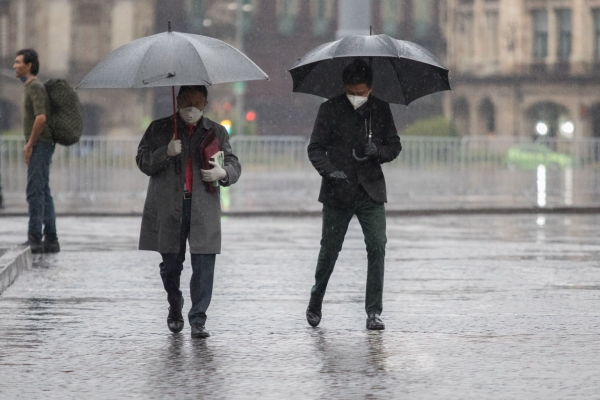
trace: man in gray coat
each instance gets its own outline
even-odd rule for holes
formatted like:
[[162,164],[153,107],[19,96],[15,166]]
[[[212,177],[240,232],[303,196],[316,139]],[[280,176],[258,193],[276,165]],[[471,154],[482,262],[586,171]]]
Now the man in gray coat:
[[[221,252],[221,213],[220,190],[209,191],[203,182],[219,182],[220,186],[228,186],[235,183],[240,177],[241,167],[237,157],[233,154],[226,129],[202,115],[207,103],[208,92],[205,86],[182,86],[177,97],[177,118],[178,140],[174,136],[174,116],[153,121],[145,133],[139,145],[136,159],[139,169],[151,178],[149,184],[142,220],[139,249],[160,252],[163,261],[160,265],[160,273],[170,306],[167,321],[168,328],[175,333],[181,332],[184,325],[182,310],[184,301],[180,287],[180,276],[185,258],[186,241],[189,241],[192,269],[190,288],[192,306],[188,314],[193,338],[202,338],[210,336],[205,328],[206,312],[211,300],[216,255]],[[221,150],[224,154],[224,165],[211,161],[212,168],[205,170],[200,168],[198,145],[210,129],[214,129]]]

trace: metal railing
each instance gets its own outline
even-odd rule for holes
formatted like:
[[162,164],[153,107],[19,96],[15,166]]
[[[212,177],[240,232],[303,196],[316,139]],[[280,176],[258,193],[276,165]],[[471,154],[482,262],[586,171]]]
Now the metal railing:
[[[501,198],[504,204],[512,202],[536,203],[536,164],[545,164],[548,196],[560,204],[600,203],[600,143],[599,139],[543,139],[533,143],[530,138],[504,137],[473,137],[451,138],[423,137],[402,137],[403,150],[396,160],[384,166],[388,188],[388,196],[404,206],[432,199],[455,199],[461,204],[477,198],[480,203],[493,202]],[[307,158],[308,137],[260,137],[232,137],[231,143],[243,166],[244,176],[229,194],[233,209],[241,210],[282,207],[290,202],[300,209],[306,204],[314,205],[319,188],[319,177]],[[56,198],[67,197],[135,199],[135,208],[144,199],[148,178],[138,170],[135,161],[139,137],[83,137],[79,143],[70,147],[56,146],[51,171],[51,188]],[[0,137],[0,174],[4,194],[19,196],[19,202],[24,204],[24,196],[27,180],[26,166],[22,158],[23,138]],[[536,154],[541,151],[545,154],[542,161],[536,161]]]

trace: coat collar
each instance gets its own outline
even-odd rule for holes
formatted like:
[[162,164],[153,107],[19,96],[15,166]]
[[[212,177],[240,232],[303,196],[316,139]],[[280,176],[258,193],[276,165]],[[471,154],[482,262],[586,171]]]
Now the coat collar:
[[361,117],[365,117],[366,113],[372,109],[376,108],[376,104],[374,96],[370,94],[366,103],[360,106],[359,108],[355,109],[345,93],[338,97],[340,104],[346,108],[361,115]]
[[[199,128],[199,127],[206,131],[210,129],[214,126],[214,124],[211,120],[204,116],[200,120],[196,125],[195,131]],[[183,128],[187,133],[187,131],[188,123],[181,118],[177,112],[177,120],[178,130]],[[172,122],[172,115],[170,118]]]

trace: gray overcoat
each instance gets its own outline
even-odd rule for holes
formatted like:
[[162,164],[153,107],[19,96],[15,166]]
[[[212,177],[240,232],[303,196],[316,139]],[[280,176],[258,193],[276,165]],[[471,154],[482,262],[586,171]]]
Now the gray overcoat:
[[[191,160],[193,165],[192,208],[189,241],[191,254],[219,254],[221,250],[221,214],[220,187],[213,193],[207,192],[203,183],[196,149],[200,141],[209,129],[214,126],[221,150],[224,152],[224,168],[228,174],[228,180],[222,186],[228,186],[235,183],[241,175],[241,165],[232,151],[227,132],[223,126],[204,117],[198,122],[190,140],[188,136],[188,124],[178,117],[178,136],[182,144],[182,155],[172,158],[167,156],[167,147],[173,136],[173,116],[151,122],[139,145],[136,159],[139,169],[150,178],[142,219],[139,247],[140,250],[156,251],[160,253],[179,253],[183,198],[186,164],[191,148]],[[175,170],[175,161],[176,157],[181,157],[181,171],[178,175]]]

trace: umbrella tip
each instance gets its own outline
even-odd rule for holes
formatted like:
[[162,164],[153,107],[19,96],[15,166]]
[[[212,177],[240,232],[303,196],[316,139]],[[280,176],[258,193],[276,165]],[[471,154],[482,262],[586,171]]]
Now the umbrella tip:
[[172,32],[172,29],[171,22],[169,19],[168,24],[168,32]]

